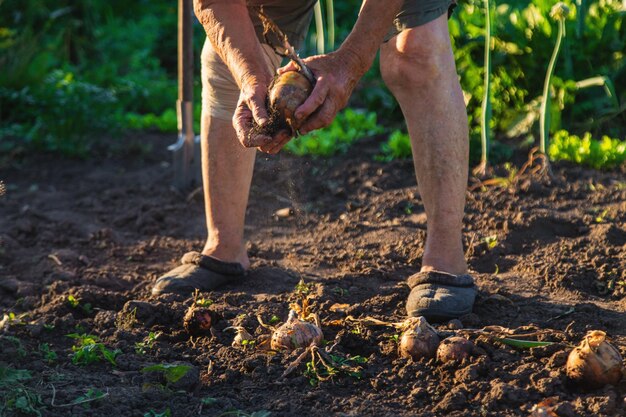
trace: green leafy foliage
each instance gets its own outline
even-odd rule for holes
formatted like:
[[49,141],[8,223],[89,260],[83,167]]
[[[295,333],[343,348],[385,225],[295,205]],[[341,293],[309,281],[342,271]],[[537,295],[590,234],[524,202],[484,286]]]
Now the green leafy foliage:
[[382,132],[383,128],[377,124],[377,118],[375,112],[365,113],[348,108],[337,115],[333,122],[326,128],[314,131],[294,139],[287,144],[286,149],[290,152],[300,156],[304,155],[321,156],[331,156],[338,153],[343,153],[357,140],[363,137],[372,136]]
[[40,409],[44,406],[40,395],[25,386],[24,383],[33,378],[28,370],[20,369],[15,369],[10,367],[0,366],[0,415],[7,415],[9,411],[27,415],[31,415],[42,416]]
[[186,375],[191,368],[192,367],[187,365],[167,364],[156,364],[142,368],[142,372],[161,372],[164,376],[168,384],[171,384],[176,382]]
[[158,412],[151,409],[148,412],[144,413],[144,417],[169,417],[171,416],[171,412],[170,408],[166,408],[163,412]]
[[398,130],[396,130],[391,133],[388,140],[381,145],[381,149],[384,159],[399,159],[410,158],[412,155],[410,138],[408,134]]
[[135,343],[135,350],[137,354],[144,355],[149,351],[153,349],[157,339],[161,334],[161,332],[150,332],[147,337],[145,337],[143,341]]
[[50,364],[54,363],[57,359],[58,357],[57,353],[50,348],[48,343],[41,343],[38,348],[39,354]]
[[116,366],[115,357],[122,352],[119,349],[111,350],[107,348],[103,343],[99,342],[96,336],[84,334],[73,333],[66,336],[75,339],[75,343],[72,347],[73,354],[72,359],[72,363],[76,365],[87,365],[106,360],[114,366]]
[[570,135],[566,130],[561,130],[555,134],[549,146],[548,152],[551,159],[556,160],[564,160],[589,166],[598,169],[611,169],[619,166],[626,161],[626,140],[621,140],[607,136],[603,136],[600,140],[594,139],[589,132],[585,133],[582,138],[576,135]]

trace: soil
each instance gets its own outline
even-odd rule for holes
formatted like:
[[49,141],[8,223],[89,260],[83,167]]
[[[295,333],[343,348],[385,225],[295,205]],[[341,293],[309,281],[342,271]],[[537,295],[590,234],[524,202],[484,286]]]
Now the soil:
[[[30,156],[9,162],[0,173],[8,191],[0,200],[0,310],[6,316],[0,326],[0,369],[27,369],[32,377],[1,388],[0,415],[23,415],[14,409],[30,405],[44,416],[157,416],[169,409],[172,416],[264,415],[283,416],[528,416],[535,406],[535,416],[626,416],[626,382],[591,391],[569,385],[563,370],[568,351],[591,329],[605,331],[624,357],[626,350],[626,193],[624,172],[603,173],[569,165],[553,166],[556,181],[551,187],[535,182],[512,188],[492,187],[468,192],[464,235],[469,262],[480,290],[473,313],[455,322],[433,324],[443,338],[459,333],[475,341],[478,353],[461,363],[440,364],[434,359],[414,361],[397,356],[398,330],[392,327],[345,320],[347,316],[396,322],[405,319],[406,277],[419,270],[426,229],[426,219],[410,161],[378,162],[378,145],[374,139],[363,140],[346,155],[323,160],[288,156],[259,156],[251,194],[246,230],[252,267],[246,279],[213,292],[197,294],[196,302],[207,304],[215,323],[208,334],[192,337],[184,331],[182,319],[195,297],[171,295],[151,296],[151,285],[161,274],[176,266],[183,253],[202,248],[205,232],[201,189],[185,194],[170,187],[171,168],[165,147],[172,138],[146,134],[137,142],[87,160],[72,160],[50,155]],[[287,376],[282,375],[303,351],[273,352],[261,348],[270,330],[259,323],[257,316],[269,327],[287,319],[290,303],[299,303],[308,290],[308,309],[321,317],[326,347],[337,361],[352,358],[350,372],[336,365],[334,377],[316,381],[308,357]],[[560,342],[547,347],[514,348],[468,330],[496,325],[521,333],[539,330],[541,340]],[[73,333],[95,335],[107,350],[119,350],[113,365],[104,359],[85,365],[73,364]],[[143,368],[157,364],[188,370],[179,381],[167,380],[164,372],[149,372]],[[234,333],[228,326],[242,326],[257,339],[256,343],[232,347]],[[146,340],[151,332],[158,335],[152,344]],[[324,376],[319,360],[316,369]]]

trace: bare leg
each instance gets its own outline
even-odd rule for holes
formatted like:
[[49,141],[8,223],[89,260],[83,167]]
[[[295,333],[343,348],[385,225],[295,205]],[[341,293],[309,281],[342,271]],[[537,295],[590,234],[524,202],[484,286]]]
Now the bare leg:
[[462,227],[467,179],[469,145],[467,119],[463,98],[457,75],[447,27],[447,15],[443,16],[422,26],[403,31],[381,47],[381,70],[384,80],[398,101],[405,117],[412,145],[413,156],[420,193],[425,207],[427,218],[427,237],[422,263],[422,271],[435,270],[456,274],[467,273],[467,268],[462,245]]
[[243,235],[246,209],[253,171],[256,149],[245,149],[238,141],[231,121],[213,117],[203,111],[201,127],[202,147],[202,169],[208,237],[202,253],[224,261],[240,263],[246,270],[250,264],[246,251]]

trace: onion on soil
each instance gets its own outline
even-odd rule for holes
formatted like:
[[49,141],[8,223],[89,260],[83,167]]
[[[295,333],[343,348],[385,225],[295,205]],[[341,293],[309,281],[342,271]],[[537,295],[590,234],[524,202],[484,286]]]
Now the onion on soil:
[[402,357],[410,357],[415,360],[426,358],[428,359],[434,357],[439,343],[439,337],[436,332],[428,323],[425,318],[421,317],[412,317],[408,319],[403,323],[402,327],[404,331],[400,340],[399,347],[399,355]]
[[212,326],[215,322],[216,318],[215,314],[207,308],[199,307],[192,305],[187,311],[183,319],[183,328],[190,334],[196,336],[208,334]]
[[442,341],[437,350],[437,358],[441,363],[454,362],[462,362],[463,360],[468,358],[474,353],[475,347],[474,343],[464,337],[454,336],[445,339]]
[[624,374],[624,367],[622,358],[618,350],[606,340],[606,332],[594,330],[588,333],[578,346],[571,351],[568,357],[566,365],[566,374],[569,380],[582,388],[595,389],[607,385],[617,385]]
[[255,339],[244,327],[240,326],[231,326],[233,327],[228,327],[224,329],[224,331],[229,330],[236,330],[236,334],[231,345],[231,346],[235,347],[239,347],[250,343],[255,341]]
[[298,318],[296,312],[291,310],[287,321],[276,329],[273,334],[271,340],[271,348],[274,350],[286,350],[290,351],[302,347],[309,347],[311,344],[318,345],[323,341],[323,334],[321,328],[310,322]]

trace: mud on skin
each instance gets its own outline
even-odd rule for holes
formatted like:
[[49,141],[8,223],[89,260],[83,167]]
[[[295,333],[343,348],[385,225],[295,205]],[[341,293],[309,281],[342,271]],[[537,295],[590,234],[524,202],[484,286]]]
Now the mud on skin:
[[[33,377],[20,385],[41,398],[39,408],[44,416],[142,416],[152,410],[158,414],[169,408],[173,416],[196,415],[214,416],[230,410],[271,411],[273,416],[383,415],[430,416],[529,416],[532,406],[551,396],[557,416],[624,416],[626,384],[579,392],[567,384],[563,373],[568,351],[557,346],[520,350],[472,338],[482,353],[460,363],[439,364],[436,359],[414,360],[399,358],[394,328],[330,324],[348,315],[402,321],[408,289],[402,281],[418,269],[426,230],[425,217],[409,161],[374,162],[380,142],[372,138],[352,148],[350,155],[321,161],[287,156],[259,157],[249,207],[247,232],[253,271],[245,282],[198,296],[213,301],[209,308],[221,317],[209,335],[191,339],[182,326],[183,317],[194,298],[169,295],[150,297],[150,285],[163,272],[173,267],[184,252],[201,247],[205,233],[201,194],[181,194],[168,188],[171,170],[167,165],[169,136],[145,136],[139,140],[154,143],[155,152],[146,155],[104,154],[87,161],[63,160],[55,156],[34,156],[2,168],[0,176],[9,189],[0,200],[0,310],[17,315],[0,333],[0,365],[28,370]],[[565,332],[547,338],[576,345],[590,328],[605,331],[624,356],[626,343],[626,292],[619,282],[626,267],[626,189],[615,180],[621,173],[602,173],[559,164],[553,169],[564,185],[554,188],[532,186],[514,193],[494,188],[468,195],[465,235],[469,260],[481,291],[473,314],[460,319],[465,327],[532,325]],[[243,326],[255,337],[269,333],[255,318],[259,314],[267,324],[275,316],[284,322],[295,298],[293,290],[301,278],[312,284],[311,310],[320,314],[325,339],[338,341],[337,352],[368,358],[360,378],[344,377],[312,387],[301,366],[283,381],[280,376],[301,351],[269,355],[247,347],[230,347],[235,332],[222,330],[229,326]],[[115,368],[104,360],[82,367],[71,363],[73,339],[65,336],[71,333],[93,334],[110,350],[120,349]],[[156,364],[183,364],[193,370],[175,385],[153,388],[168,381],[142,368]],[[54,405],[67,405],[93,388],[108,397],[76,406],[51,407],[54,386]],[[274,217],[276,210],[290,206],[295,210],[291,217]],[[45,352],[44,344],[58,355],[53,361]],[[448,331],[446,323],[435,326],[442,333]],[[159,334],[150,346],[149,333]]]

